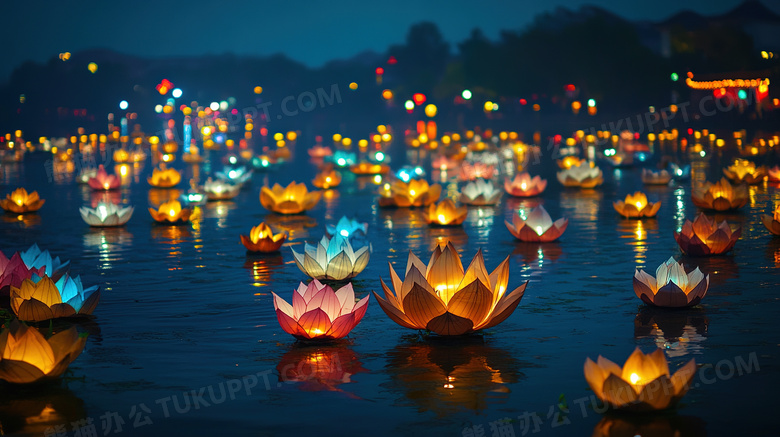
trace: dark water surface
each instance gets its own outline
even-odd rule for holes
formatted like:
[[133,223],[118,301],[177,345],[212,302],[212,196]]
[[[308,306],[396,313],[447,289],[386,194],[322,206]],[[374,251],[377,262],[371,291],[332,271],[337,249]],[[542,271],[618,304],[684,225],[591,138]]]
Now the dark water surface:
[[[19,186],[38,191],[47,202],[36,216],[4,215],[0,221],[0,247],[8,255],[34,243],[71,262],[71,269],[86,285],[101,284],[103,295],[92,322],[81,327],[91,333],[85,350],[59,383],[30,388],[0,387],[0,423],[4,432],[41,435],[55,423],[76,424],[96,426],[97,435],[464,435],[626,435],[620,426],[653,428],[688,435],[778,435],[774,389],[780,387],[778,317],[780,238],[773,238],[759,220],[780,198],[779,188],[765,185],[750,188],[750,203],[740,211],[718,217],[743,226],[742,236],[731,255],[706,259],[684,259],[689,269],[698,266],[712,277],[710,289],[700,308],[678,311],[648,309],[633,293],[632,276],[636,267],[652,270],[671,256],[682,257],[671,233],[698,212],[690,200],[691,181],[660,187],[642,187],[639,168],[604,169],[605,185],[594,190],[563,189],[554,177],[555,165],[547,156],[529,170],[548,178],[548,189],[539,199],[519,200],[504,196],[497,207],[471,207],[463,228],[433,229],[424,224],[420,210],[377,208],[372,180],[346,174],[342,185],[306,215],[287,217],[267,213],[259,203],[259,187],[264,183],[310,182],[315,172],[299,141],[294,161],[271,173],[255,174],[253,182],[233,201],[206,204],[198,225],[162,226],[154,224],[145,207],[165,199],[170,190],[150,190],[145,178],[152,169],[148,162],[116,196],[137,207],[126,228],[92,229],[81,221],[77,208],[92,201],[89,188],[71,181],[48,181],[44,154],[29,154],[23,164],[5,164],[2,196]],[[466,264],[481,247],[489,270],[510,256],[510,289],[531,280],[517,311],[503,323],[479,335],[458,339],[425,338],[390,321],[372,297],[365,317],[346,340],[323,346],[303,346],[279,328],[274,311],[271,290],[288,299],[305,275],[296,268],[289,247],[302,251],[304,241],[314,242],[344,214],[368,222],[373,252],[368,266],[353,282],[358,297],[379,289],[379,278],[388,279],[388,261],[403,271],[409,248],[426,261],[438,240],[453,240]],[[672,371],[694,358],[703,367],[686,397],[675,411],[643,416],[605,415],[594,412],[582,368],[586,358],[602,354],[621,365],[637,345],[646,352],[664,346]],[[542,203],[554,218],[569,217],[569,227],[558,243],[535,245],[516,242],[503,223],[515,210]],[[292,234],[279,255],[248,256],[238,238],[262,221]],[[640,189],[662,204],[657,219],[625,220],[612,209],[612,202]],[[711,161],[695,161],[692,181],[715,178],[726,159],[712,154]],[[404,163],[404,151],[395,150],[394,169]],[[187,169],[185,181],[195,170],[179,161],[172,166]],[[201,176],[209,173],[208,163],[197,168]],[[443,192],[452,194],[456,181],[450,181]],[[221,170],[222,164],[214,158],[210,170]]]

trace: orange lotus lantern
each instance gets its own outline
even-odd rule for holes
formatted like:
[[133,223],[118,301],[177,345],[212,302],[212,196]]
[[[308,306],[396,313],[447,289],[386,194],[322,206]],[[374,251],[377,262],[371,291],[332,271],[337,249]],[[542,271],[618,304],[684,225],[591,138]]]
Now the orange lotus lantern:
[[692,222],[686,219],[679,233],[675,232],[674,237],[683,252],[692,256],[705,256],[722,254],[731,250],[741,235],[741,226],[733,230],[725,220],[718,224],[715,220],[711,220],[702,213]]
[[773,215],[762,215],[762,221],[765,226],[772,234],[780,236],[780,203],[777,203]]
[[651,185],[667,185],[671,181],[672,177],[671,173],[666,170],[655,171],[648,169],[642,169],[641,179],[644,184]]
[[747,185],[741,184],[733,187],[725,177],[715,184],[706,181],[702,187],[693,190],[691,194],[692,202],[698,207],[704,209],[720,211],[724,211],[741,208],[749,201],[749,195]]
[[332,169],[320,172],[316,175],[312,183],[315,187],[323,189],[327,189],[334,188],[340,185],[342,178],[340,173]]
[[576,167],[586,162],[586,161],[576,156],[570,155],[556,161],[560,169],[568,169],[572,167]]
[[321,284],[318,280],[314,279],[307,285],[300,283],[293,295],[292,306],[273,292],[274,305],[278,320],[283,330],[301,340],[330,340],[342,338],[349,334],[359,323],[366,312],[369,295],[357,302],[351,282],[334,292],[330,286]]
[[177,200],[172,200],[161,204],[157,211],[152,208],[149,209],[150,214],[155,221],[163,223],[189,222],[194,211],[188,208],[182,208],[181,203]]
[[378,203],[380,207],[414,207],[427,206],[437,201],[441,195],[442,187],[438,184],[433,184],[429,185],[427,181],[412,179],[408,183],[398,180],[380,189]]
[[632,411],[642,411],[663,410],[674,406],[688,390],[696,371],[695,360],[691,360],[671,376],[663,349],[657,349],[646,356],[637,346],[622,368],[613,362],[601,356],[595,362],[587,358],[584,367],[585,378],[597,397],[614,408]]
[[19,188],[7,195],[6,199],[0,200],[0,205],[5,211],[18,214],[38,211],[46,201],[44,199],[40,199],[36,190],[28,194],[25,188]]
[[654,217],[660,208],[661,202],[657,202],[653,203],[649,202],[645,194],[641,192],[635,192],[626,196],[625,201],[619,201],[613,202],[613,207],[618,213],[627,218],[631,218]]
[[115,150],[113,154],[113,160],[117,163],[125,163],[129,161],[130,157],[130,155],[128,151],[122,148],[118,148],[120,149]]
[[147,178],[148,183],[154,187],[163,188],[168,188],[173,187],[179,184],[181,180],[181,173],[174,169],[168,168],[162,163],[159,168],[155,168],[151,177]]
[[462,206],[458,207],[451,199],[447,198],[441,202],[429,205],[427,209],[423,211],[423,219],[429,224],[435,226],[457,226],[463,223],[468,213],[468,209]]
[[481,162],[476,162],[472,164],[468,163],[462,163],[459,173],[459,179],[465,181],[472,181],[480,178],[487,179],[491,179],[496,175],[497,171],[495,166],[485,164]]
[[272,188],[264,187],[261,188],[260,201],[263,207],[271,211],[283,214],[298,214],[311,209],[318,203],[322,195],[322,191],[315,191],[309,192],[304,183],[297,184],[294,180],[287,187],[283,187],[278,184],[274,184]]
[[240,235],[241,242],[249,251],[269,253],[278,251],[287,239],[287,233],[283,232],[278,234],[274,234],[271,228],[263,222],[252,228],[249,236]]
[[731,166],[723,169],[723,172],[726,177],[736,183],[745,183],[751,185],[758,184],[767,179],[767,171],[766,167],[762,166],[757,167],[755,163],[745,159],[741,159],[737,158]]
[[0,333],[0,378],[10,383],[23,384],[58,378],[66,371],[69,364],[79,356],[86,343],[86,337],[80,337],[76,328],[72,327],[58,333],[47,339],[35,328],[23,325],[16,321],[9,323],[8,329]]
[[633,287],[636,295],[644,302],[651,305],[663,307],[685,307],[697,305],[706,294],[709,286],[709,275],[703,275],[698,267],[687,274],[682,263],[678,263],[671,257],[659,266],[654,277],[640,269],[636,270],[633,281]]
[[505,225],[513,236],[518,239],[525,242],[550,242],[555,240],[561,236],[567,228],[568,222],[567,218],[561,218],[553,222],[550,216],[542,205],[532,209],[527,218],[521,217],[519,213],[512,216],[512,224],[505,220]]
[[353,174],[358,175],[367,175],[384,174],[390,172],[390,167],[385,164],[373,164],[365,162],[357,163],[349,167]]
[[780,182],[780,166],[775,166],[769,169],[768,170],[768,177],[770,181],[775,182]]
[[529,173],[525,172],[516,175],[511,181],[507,179],[504,183],[505,191],[512,196],[519,197],[532,197],[541,194],[546,189],[547,183],[546,179],[541,179],[538,175],[531,178]]
[[520,302],[527,285],[527,281],[510,293],[506,293],[509,276],[509,256],[492,273],[488,273],[481,250],[477,252],[468,268],[464,271],[460,258],[452,243],[447,243],[446,248],[436,247],[427,265],[410,251],[404,279],[400,279],[391,265],[390,270],[391,283],[395,293],[380,279],[384,294],[384,298],[373,292],[381,307],[390,318],[401,326],[412,329],[426,329],[440,335],[463,335],[496,326],[510,316]]

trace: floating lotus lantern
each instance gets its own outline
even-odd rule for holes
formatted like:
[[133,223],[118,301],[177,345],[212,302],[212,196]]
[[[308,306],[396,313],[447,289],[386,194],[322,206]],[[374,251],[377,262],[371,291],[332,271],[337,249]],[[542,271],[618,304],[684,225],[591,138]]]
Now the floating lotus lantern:
[[463,223],[468,213],[468,209],[465,207],[457,207],[451,199],[447,198],[441,202],[429,205],[427,209],[423,211],[423,218],[428,224],[436,226],[457,226]]
[[354,219],[350,219],[345,216],[342,216],[335,226],[330,224],[326,225],[326,232],[331,237],[339,235],[345,238],[362,237],[366,237],[368,230],[368,223],[361,223]]
[[427,181],[412,179],[408,183],[398,180],[395,181],[391,184],[386,184],[379,192],[380,196],[378,202],[380,207],[414,207],[427,206],[435,202],[439,199],[442,189],[440,184],[433,184],[429,185]]
[[345,285],[334,292],[330,286],[322,284],[314,278],[307,286],[301,283],[293,294],[292,306],[273,292],[274,305],[279,323],[284,331],[301,340],[330,340],[342,338],[349,334],[359,323],[366,312],[369,296],[365,297],[356,303],[354,291],[351,282]]
[[358,175],[367,175],[384,174],[390,172],[390,167],[385,164],[373,164],[366,162],[362,162],[350,166],[350,170],[353,174]]
[[585,378],[597,397],[614,408],[627,410],[640,411],[662,410],[674,406],[687,391],[696,371],[695,360],[691,360],[671,376],[663,350],[659,349],[646,355],[637,347],[622,368],[613,362],[601,356],[595,362],[587,358],[584,367]]
[[130,155],[128,151],[122,148],[119,148],[113,152],[113,158],[114,162],[119,163],[124,163],[129,161],[130,159]]
[[181,203],[177,200],[171,200],[161,204],[157,210],[150,208],[149,209],[150,214],[155,221],[162,223],[166,223],[189,222],[194,210],[187,208],[182,208]]
[[97,191],[118,189],[121,184],[121,179],[114,174],[108,175],[103,166],[104,165],[100,165],[95,176],[89,179],[87,183],[92,189]]
[[308,150],[309,157],[316,158],[322,158],[334,155],[333,152],[329,147],[316,145]]
[[541,179],[538,175],[531,178],[529,173],[525,172],[516,175],[513,180],[505,180],[504,185],[505,191],[512,196],[519,197],[530,197],[539,195],[546,189],[547,183],[546,179]]
[[725,220],[718,224],[715,220],[711,220],[702,213],[692,222],[686,219],[679,233],[675,232],[674,237],[683,252],[692,256],[703,256],[716,255],[726,253],[731,250],[741,235],[741,228],[737,227],[734,231]]
[[649,185],[666,185],[670,182],[672,178],[672,174],[665,170],[655,171],[648,169],[643,169],[642,171],[641,178],[643,183]]
[[576,156],[570,155],[556,161],[560,169],[568,169],[579,166],[586,162],[586,161]]
[[79,277],[71,278],[65,273],[56,283],[46,275],[42,276],[33,275],[30,279],[25,279],[19,288],[11,286],[10,291],[10,301],[12,309],[21,321],[38,322],[58,318],[91,315],[99,301],[100,295],[99,286],[94,286],[84,290]]
[[86,337],[81,337],[75,327],[59,332],[47,340],[36,328],[26,326],[16,321],[9,323],[8,329],[0,333],[0,378],[11,383],[22,384],[57,378],[65,372],[70,363],[76,359],[83,350],[86,343]]
[[477,180],[469,183],[461,190],[460,200],[463,204],[479,206],[496,204],[500,198],[502,193],[493,183],[482,179]]
[[66,272],[69,266],[69,261],[62,262],[59,257],[52,257],[48,250],[41,251],[38,245],[34,243],[28,250],[21,252],[20,257],[27,267],[31,269],[38,268],[43,268],[43,272],[50,277],[56,280]]
[[323,189],[327,189],[334,188],[340,185],[342,178],[341,174],[333,169],[329,169],[321,172],[316,175],[312,183],[315,187]]
[[373,292],[381,307],[390,318],[401,326],[412,329],[426,329],[440,335],[462,335],[493,327],[504,321],[514,311],[523,295],[528,281],[510,293],[506,293],[509,275],[509,256],[489,275],[481,251],[477,252],[465,273],[459,255],[452,244],[448,243],[444,249],[437,245],[427,265],[410,251],[404,281],[400,279],[390,264],[390,277],[395,293],[380,279],[384,294],[384,298]]
[[124,207],[111,203],[99,202],[96,208],[82,207],[79,210],[82,218],[88,225],[96,227],[102,227],[121,226],[127,223],[135,210],[132,206]]
[[769,180],[773,182],[780,182],[780,166],[775,166],[767,170]]
[[682,263],[678,263],[671,257],[657,268],[655,278],[640,269],[636,270],[633,281],[634,292],[644,302],[648,304],[663,307],[684,307],[697,305],[706,294],[709,286],[709,275],[705,275],[697,268],[687,274]]
[[742,184],[733,187],[726,178],[721,178],[721,180],[715,184],[706,181],[702,187],[693,190],[691,195],[692,201],[697,207],[710,210],[723,211],[741,208],[748,202],[749,196],[747,186]]
[[690,178],[691,168],[690,164],[686,165],[682,167],[674,163],[669,163],[669,171],[673,178],[677,180],[686,180]]
[[179,184],[181,180],[181,175],[177,170],[170,168],[166,168],[165,164],[161,164],[159,169],[157,168],[153,169],[153,173],[151,177],[147,178],[148,183],[154,187],[165,188],[173,187]]
[[305,243],[304,253],[300,254],[293,249],[292,251],[296,264],[301,271],[314,279],[339,281],[349,279],[354,277],[364,270],[368,263],[370,254],[370,245],[354,250],[349,240],[339,234],[330,239],[324,236],[316,246]]
[[654,217],[660,208],[661,202],[657,202],[653,203],[649,202],[645,194],[641,192],[636,192],[632,195],[630,194],[626,196],[625,201],[619,201],[613,202],[613,207],[618,213],[627,218],[631,218]]
[[475,162],[472,164],[464,162],[460,168],[459,175],[459,179],[465,181],[472,181],[478,179],[478,178],[489,179],[493,178],[497,172],[495,166],[486,164],[481,162]]
[[745,183],[751,185],[758,184],[767,179],[767,169],[763,166],[756,167],[755,163],[745,159],[741,159],[737,158],[731,166],[723,169],[723,172],[726,177],[736,183]]
[[12,255],[10,259],[0,252],[0,290],[3,290],[4,295],[8,295],[7,286],[20,287],[23,281],[32,277],[33,274],[38,275],[44,275],[46,270],[45,266],[35,267],[28,267],[22,258],[21,254],[17,252]]
[[0,200],[0,205],[5,211],[18,214],[38,211],[46,201],[44,199],[40,199],[36,190],[28,194],[25,188],[19,188],[7,195],[6,199]]
[[543,206],[534,207],[525,219],[519,213],[512,215],[512,224],[505,220],[505,225],[513,236],[518,239],[525,242],[550,242],[559,238],[564,232],[568,224],[568,219],[561,218],[553,222],[550,216]]
[[240,235],[241,242],[249,251],[256,252],[262,252],[266,253],[277,252],[287,239],[287,232],[282,232],[278,234],[274,234],[271,228],[263,222],[252,228],[249,236]]
[[247,169],[245,166],[234,168],[226,167],[220,172],[216,172],[215,175],[219,180],[241,187],[247,182],[251,181],[253,175],[252,171]]
[[583,162],[580,164],[563,170],[557,173],[557,177],[560,183],[567,187],[593,188],[603,183],[603,175],[601,169],[587,162]]
[[319,202],[322,192],[318,191],[309,192],[304,183],[297,184],[294,180],[286,187],[282,187],[278,184],[274,184],[272,188],[264,187],[261,188],[260,201],[263,207],[269,210],[282,214],[297,214],[311,209]]
[[208,177],[202,188],[208,200],[212,201],[221,200],[227,200],[232,199],[238,195],[240,191],[240,186],[231,184],[220,180],[215,181]]
[[772,234],[780,236],[780,203],[778,203],[774,211],[773,215],[761,215],[762,221],[765,226]]

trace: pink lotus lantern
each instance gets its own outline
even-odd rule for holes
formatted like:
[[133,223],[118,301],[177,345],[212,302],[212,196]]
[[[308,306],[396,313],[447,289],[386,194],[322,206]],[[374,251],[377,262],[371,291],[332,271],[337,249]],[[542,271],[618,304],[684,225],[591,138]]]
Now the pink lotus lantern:
[[365,297],[356,303],[354,291],[351,282],[334,292],[330,286],[324,285],[314,278],[307,286],[300,282],[298,289],[293,293],[292,306],[273,292],[274,304],[279,323],[284,331],[301,340],[331,340],[345,337],[360,321],[366,312],[369,296]]
[[566,229],[569,220],[565,218],[561,218],[554,222],[542,205],[531,210],[526,219],[521,217],[519,213],[514,215],[512,224],[505,220],[505,223],[510,233],[518,239],[525,242],[550,242],[555,240],[561,236]]
[[103,191],[118,189],[121,184],[121,179],[117,176],[113,174],[109,176],[102,165],[100,165],[95,176],[88,179],[87,184],[94,190],[98,191],[105,190]]
[[546,189],[547,181],[538,176],[530,177],[529,173],[523,172],[524,173],[517,174],[513,180],[505,180],[504,187],[506,192],[512,196],[519,197],[530,197],[539,195]]
[[46,266],[28,268],[22,258],[19,252],[15,252],[10,259],[0,252],[0,295],[9,295],[9,287],[20,287],[24,280],[30,279],[34,273],[39,276],[43,276],[46,270]]
[[473,164],[463,163],[460,169],[459,178],[464,181],[472,181],[479,178],[490,179],[496,174],[496,170],[495,166],[485,164],[480,162],[476,162]]

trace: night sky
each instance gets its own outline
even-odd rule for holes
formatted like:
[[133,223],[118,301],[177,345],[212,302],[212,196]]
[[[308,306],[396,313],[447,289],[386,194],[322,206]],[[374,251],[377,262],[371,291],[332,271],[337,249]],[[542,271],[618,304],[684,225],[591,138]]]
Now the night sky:
[[[389,45],[402,42],[410,25],[425,20],[436,22],[445,37],[452,44],[465,40],[474,27],[480,27],[489,38],[496,39],[500,29],[523,29],[537,14],[563,6],[574,10],[585,3],[599,6],[631,20],[661,20],[686,8],[707,15],[723,13],[737,6],[742,0],[659,0],[652,2],[631,2],[619,0],[484,1],[456,0],[375,2],[362,0],[315,1],[223,1],[192,0],[181,2],[140,0],[132,3],[101,0],[83,0],[72,2],[47,0],[43,1],[3,1],[0,9],[6,42],[3,48],[3,62],[0,66],[0,81],[4,81],[15,67],[27,60],[44,61],[64,51],[75,52],[91,48],[108,48],[126,53],[153,57],[226,53],[266,55],[280,52],[307,65],[316,67],[331,59],[347,58],[366,50],[384,51]],[[776,3],[766,2],[774,11],[779,9]]]

